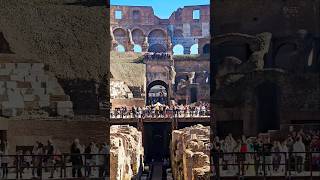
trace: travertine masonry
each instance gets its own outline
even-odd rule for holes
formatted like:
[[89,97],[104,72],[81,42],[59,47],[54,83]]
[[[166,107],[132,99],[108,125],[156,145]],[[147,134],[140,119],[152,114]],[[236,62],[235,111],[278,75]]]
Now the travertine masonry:
[[110,179],[115,180],[129,180],[138,173],[140,166],[143,167],[142,161],[144,152],[142,145],[142,133],[135,128],[128,125],[115,125],[110,127],[110,142],[111,146],[110,151]]
[[173,175],[175,179],[183,180],[206,179],[210,179],[209,173],[210,171],[210,159],[209,161],[210,153],[209,149],[210,137],[210,126],[206,127],[199,124],[197,125],[178,130],[174,130],[172,133],[171,156],[172,170],[173,168]]
[[5,54],[0,54],[0,107],[2,116],[10,117],[14,116],[27,115],[32,112],[42,110],[42,112],[50,114],[56,114],[60,116],[73,116],[73,105],[69,97],[64,92],[54,75],[49,72],[44,70],[44,64],[42,63],[21,59],[13,55]]

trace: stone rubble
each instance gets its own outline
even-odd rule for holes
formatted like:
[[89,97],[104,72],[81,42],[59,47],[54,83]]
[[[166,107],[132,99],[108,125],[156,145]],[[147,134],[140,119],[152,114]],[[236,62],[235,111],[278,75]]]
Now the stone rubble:
[[210,138],[210,127],[198,124],[194,126],[188,127],[178,130],[174,130],[172,133],[171,156],[172,171],[174,179],[185,180],[206,179],[210,179],[210,152],[209,148]]
[[144,151],[142,141],[142,133],[135,128],[131,126],[127,125],[113,125],[110,129],[110,179],[115,180],[129,180],[133,177],[138,174],[140,165],[143,168],[143,164]]
[[110,95],[111,99],[126,99],[133,98],[133,94],[126,83],[123,81],[115,80],[111,80],[110,83]]

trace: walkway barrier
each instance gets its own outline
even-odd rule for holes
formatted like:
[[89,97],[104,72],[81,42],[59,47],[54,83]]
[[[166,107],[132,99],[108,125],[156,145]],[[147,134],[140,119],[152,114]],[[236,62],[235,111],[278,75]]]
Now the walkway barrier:
[[0,179],[31,179],[35,178],[40,179],[69,179],[81,177],[86,177],[86,179],[90,179],[105,178],[109,175],[109,166],[108,168],[109,154],[62,154],[60,155],[0,155],[1,166],[0,169]]
[[225,153],[211,153],[211,169],[214,177],[217,179],[228,177],[261,177],[264,179],[268,177],[302,177],[309,178],[316,177],[320,178],[320,152],[315,152],[251,152],[243,153],[239,152]]
[[121,119],[128,118],[126,119],[133,118],[189,118],[206,117],[210,117],[210,110],[190,111],[172,110],[158,111],[154,110],[146,111],[138,111],[134,112],[131,110],[124,111],[120,109],[115,109],[117,110],[111,110],[110,113],[110,118],[117,119]]

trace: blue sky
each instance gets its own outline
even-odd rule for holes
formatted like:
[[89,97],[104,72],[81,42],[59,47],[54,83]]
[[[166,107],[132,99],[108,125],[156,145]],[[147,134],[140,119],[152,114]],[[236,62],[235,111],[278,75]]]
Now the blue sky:
[[169,18],[172,13],[180,7],[194,5],[206,5],[210,4],[210,0],[110,0],[110,4],[113,5],[119,5],[138,6],[152,6],[156,15],[160,18],[165,19]]

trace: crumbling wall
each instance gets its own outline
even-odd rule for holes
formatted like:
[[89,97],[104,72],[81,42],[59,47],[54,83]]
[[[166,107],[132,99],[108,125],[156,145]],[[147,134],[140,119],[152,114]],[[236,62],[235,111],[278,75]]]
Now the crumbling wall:
[[110,151],[110,179],[117,180],[123,179],[126,180],[130,180],[134,176],[138,174],[140,168],[143,167],[143,158],[144,150],[142,146],[142,133],[135,128],[128,125],[115,125],[110,127],[110,142],[111,146]]
[[75,78],[100,80],[101,77],[106,74],[107,62],[106,58],[109,54],[108,45],[108,14],[106,6],[94,6],[90,7],[79,4],[69,5],[67,3],[75,2],[75,0],[46,0],[42,1],[34,0],[25,1],[21,0],[14,1],[8,0],[1,0],[0,7],[0,31],[9,44],[11,51],[22,57],[30,59],[38,59],[42,62],[48,65],[50,70],[59,78],[75,79]]
[[1,115],[6,117],[19,116],[21,115],[26,116],[31,113],[36,111],[37,116],[41,111],[48,115],[73,116],[73,106],[69,96],[64,93],[64,91],[53,74],[44,70],[44,64],[30,60],[21,59],[13,55],[5,54],[1,54],[0,57],[0,97],[1,95],[0,103]]
[[171,162],[173,171],[173,175],[175,179],[183,180],[206,179],[210,179],[209,173],[210,171],[210,159],[209,161],[210,154],[209,148],[210,138],[210,126],[204,126],[199,124],[194,126],[189,127],[178,130],[174,130],[172,133],[171,156]]

